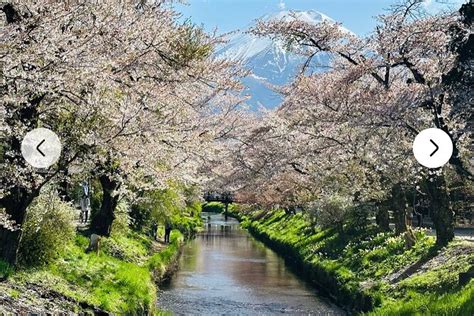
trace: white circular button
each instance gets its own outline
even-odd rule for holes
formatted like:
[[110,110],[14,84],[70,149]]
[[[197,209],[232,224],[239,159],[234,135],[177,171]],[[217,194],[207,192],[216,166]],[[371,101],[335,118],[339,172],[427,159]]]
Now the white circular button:
[[442,130],[437,128],[430,128],[422,131],[415,138],[413,145],[413,152],[416,159],[423,166],[430,168],[439,168],[446,164],[451,158],[453,150],[453,145],[450,136]]
[[27,133],[24,138],[21,145],[21,151],[24,158],[30,165],[36,168],[47,168],[55,163],[59,159],[61,152],[61,143],[57,135],[49,129],[43,128],[37,128]]

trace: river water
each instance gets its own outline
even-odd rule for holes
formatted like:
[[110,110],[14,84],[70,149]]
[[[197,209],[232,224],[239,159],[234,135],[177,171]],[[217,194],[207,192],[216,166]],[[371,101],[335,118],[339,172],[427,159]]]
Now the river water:
[[205,230],[199,234],[196,238],[185,245],[179,263],[179,269],[167,284],[163,284],[159,294],[158,307],[178,315],[264,315],[277,314],[316,315],[344,315],[342,310],[318,296],[316,290],[310,287],[291,272],[283,260],[272,251],[256,240],[246,231],[240,228],[238,221],[230,217],[226,222],[222,214],[209,214],[203,213],[204,218],[210,215],[210,221],[206,219]]

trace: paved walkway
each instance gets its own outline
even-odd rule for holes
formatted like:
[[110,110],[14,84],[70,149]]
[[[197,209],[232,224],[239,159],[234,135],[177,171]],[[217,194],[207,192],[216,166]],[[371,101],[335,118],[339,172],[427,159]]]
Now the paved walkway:
[[[474,242],[474,228],[455,228],[455,238],[457,238],[467,240]],[[427,234],[431,236],[436,236],[436,232],[435,229],[429,228],[428,227]]]

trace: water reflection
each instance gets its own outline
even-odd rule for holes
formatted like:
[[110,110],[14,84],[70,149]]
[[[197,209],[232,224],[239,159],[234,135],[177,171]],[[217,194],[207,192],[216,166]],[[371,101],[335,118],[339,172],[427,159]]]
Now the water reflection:
[[[205,225],[205,230],[185,246],[180,261],[180,268],[168,284],[163,286],[159,296],[158,304],[160,309],[171,310],[174,314],[217,315],[243,315],[283,313],[309,315],[338,315],[343,314],[341,310],[318,297],[314,290],[309,288],[288,269],[282,259],[239,227],[239,223],[235,219],[229,218],[226,222],[221,214],[213,214]],[[208,214],[202,214],[207,218]]]

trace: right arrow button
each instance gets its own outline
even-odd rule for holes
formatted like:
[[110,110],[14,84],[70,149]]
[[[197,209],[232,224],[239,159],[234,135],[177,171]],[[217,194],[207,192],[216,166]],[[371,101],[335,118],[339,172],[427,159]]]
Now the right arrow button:
[[[416,137],[413,144],[413,152],[416,159],[423,166],[430,168],[439,168],[446,164],[450,160],[453,150],[453,145],[450,137],[447,133],[440,129],[434,128],[430,128],[422,131]],[[433,145],[435,148],[433,151]]]

